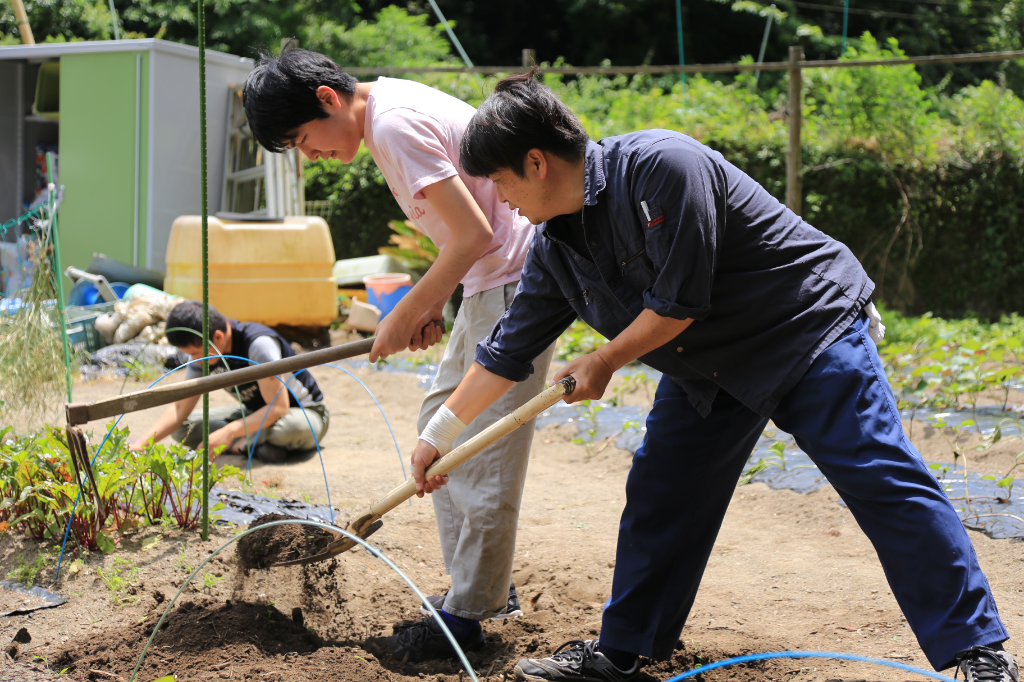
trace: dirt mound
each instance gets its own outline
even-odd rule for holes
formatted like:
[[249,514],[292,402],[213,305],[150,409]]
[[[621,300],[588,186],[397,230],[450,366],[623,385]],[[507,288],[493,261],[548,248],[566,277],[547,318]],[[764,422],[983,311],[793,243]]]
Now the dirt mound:
[[[184,601],[171,612],[153,643],[140,670],[139,679],[154,679],[174,673],[179,681],[217,678],[254,679],[276,682],[308,679],[297,674],[324,645],[316,635],[304,627],[301,611],[296,608],[289,617],[269,604],[226,602],[211,599],[200,602]],[[92,670],[110,671],[126,681],[164,609],[157,607],[141,622],[133,626],[101,631],[82,642],[70,643],[54,662],[57,667],[89,676]],[[319,661],[314,668],[319,679],[353,679],[373,681],[382,676],[382,672],[367,655],[354,656],[346,648],[332,647],[329,661]]]
[[[319,527],[299,524],[288,524],[264,529],[243,537],[237,544],[236,551],[241,567],[247,571],[254,569],[264,569],[276,563],[316,554],[323,550],[335,538],[329,532]],[[274,521],[294,519],[297,517],[280,514],[267,514],[256,519],[249,527],[253,528]]]

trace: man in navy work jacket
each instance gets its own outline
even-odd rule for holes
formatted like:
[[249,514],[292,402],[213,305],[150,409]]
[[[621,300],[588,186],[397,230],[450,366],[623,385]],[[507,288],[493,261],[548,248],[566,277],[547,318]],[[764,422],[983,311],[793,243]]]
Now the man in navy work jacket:
[[[461,157],[468,174],[492,178],[502,198],[538,226],[515,299],[488,339],[478,346],[475,365],[422,434],[411,460],[420,496],[445,484],[444,476],[424,480],[424,470],[489,403],[532,373],[531,362],[578,316],[611,341],[565,366],[555,378],[573,374],[578,386],[567,402],[601,398],[614,371],[637,358],[664,373],[626,484],[627,503],[621,518],[611,596],[605,608],[599,640],[569,642],[548,658],[521,660],[515,668],[519,680],[623,681],[638,675],[638,656],[669,659],[682,630],[740,472],[768,420],[790,434],[834,485],[875,547],[894,594],[930,663],[937,669],[959,665],[968,680],[1018,681],[1017,664],[1000,644],[1008,638],[971,543],[954,509],[906,437],[871,334],[879,331],[871,296],[873,284],[848,248],[808,225],[716,152],[679,133],[654,129],[590,142],[577,119],[552,92],[525,74],[504,79],[477,112],[463,137]],[[681,484],[696,481],[685,496],[677,494]]]

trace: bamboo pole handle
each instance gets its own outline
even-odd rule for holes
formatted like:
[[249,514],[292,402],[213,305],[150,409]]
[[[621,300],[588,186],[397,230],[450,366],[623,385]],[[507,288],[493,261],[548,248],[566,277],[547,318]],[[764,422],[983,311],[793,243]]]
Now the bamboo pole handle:
[[[518,428],[558,402],[563,396],[571,394],[575,388],[575,381],[572,376],[567,376],[523,405],[433,463],[425,472],[426,477],[445,475],[495,442]],[[375,520],[380,518],[416,493],[415,479],[410,478],[391,491],[388,495],[371,505],[370,516]]]
[[79,425],[96,420],[167,404],[180,400],[278,375],[292,373],[315,366],[370,353],[375,337],[260,364],[211,375],[153,389],[148,389],[89,403],[73,403],[66,406],[67,426]]

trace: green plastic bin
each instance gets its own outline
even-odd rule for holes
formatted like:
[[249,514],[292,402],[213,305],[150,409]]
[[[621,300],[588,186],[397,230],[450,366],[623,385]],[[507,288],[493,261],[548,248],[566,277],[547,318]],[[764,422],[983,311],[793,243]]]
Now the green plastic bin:
[[108,345],[96,329],[95,324],[96,319],[103,314],[112,311],[115,302],[106,302],[88,306],[70,306],[66,308],[67,324],[67,330],[69,341],[76,351],[92,353],[99,349]]

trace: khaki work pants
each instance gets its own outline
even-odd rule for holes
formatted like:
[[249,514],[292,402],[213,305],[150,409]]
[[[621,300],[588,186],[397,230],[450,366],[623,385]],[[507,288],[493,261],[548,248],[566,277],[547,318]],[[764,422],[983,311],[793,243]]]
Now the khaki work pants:
[[[470,619],[483,620],[495,616],[505,608],[512,573],[518,518],[535,424],[532,420],[451,472],[448,484],[432,495],[446,570],[452,577],[452,586],[444,601],[444,609],[450,614]],[[438,373],[422,404],[417,427],[421,433],[429,420],[454,391],[474,362],[477,344],[487,338],[512,301],[518,283],[509,283],[464,299],[457,317]],[[554,345],[534,360],[534,373],[527,381],[519,382],[471,423],[456,442],[458,446],[543,391]]]
[[[304,408],[292,407],[281,418],[269,425],[264,424],[254,445],[266,442],[290,451],[306,451],[316,449],[316,441],[322,441],[329,427],[329,413],[324,403],[314,403]],[[189,418],[171,435],[174,440],[188,447],[195,449],[202,445],[202,411],[198,410],[190,414]],[[232,422],[252,414],[242,405],[230,407],[210,408],[210,434]],[[242,445],[246,437],[242,436],[231,445]],[[249,434],[250,442],[257,436],[255,428]]]

